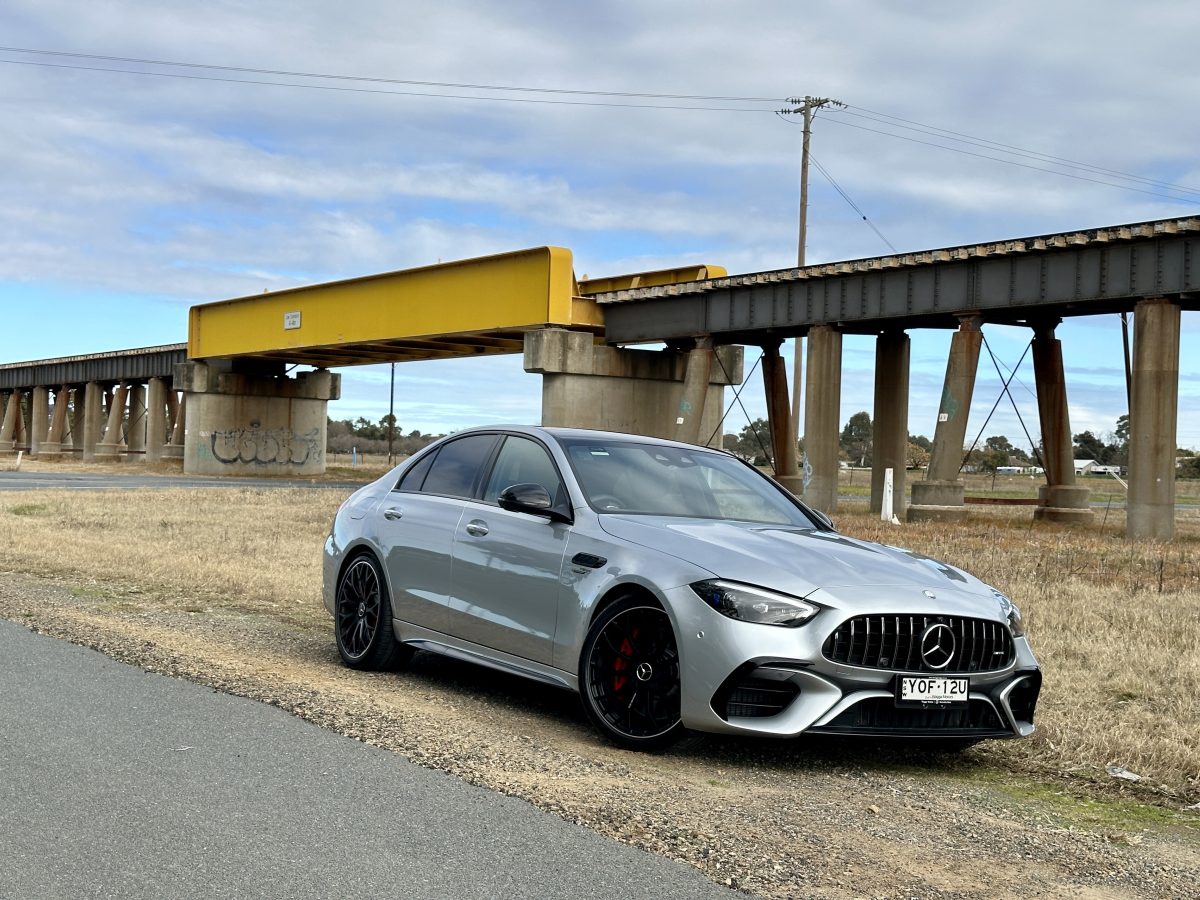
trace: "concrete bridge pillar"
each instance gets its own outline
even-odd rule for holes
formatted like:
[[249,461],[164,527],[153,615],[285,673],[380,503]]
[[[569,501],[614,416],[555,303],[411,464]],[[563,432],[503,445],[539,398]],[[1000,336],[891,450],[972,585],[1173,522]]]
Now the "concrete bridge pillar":
[[83,422],[82,437],[82,459],[86,462],[94,461],[96,457],[96,449],[99,442],[104,423],[102,418],[103,412],[103,390],[97,382],[88,382],[84,388]]
[[1042,436],[1043,462],[1048,482],[1038,490],[1043,504],[1034,511],[1035,518],[1056,522],[1084,524],[1092,522],[1093,516],[1089,503],[1090,491],[1087,487],[1076,485],[1073,456],[1073,445],[1060,341],[1054,335],[1058,319],[1036,324],[1032,349]]
[[799,475],[796,443],[791,440],[791,414],[785,361],[780,354],[781,341],[764,345],[762,362],[768,419],[776,479],[798,497],[803,493],[803,480]]
[[1140,300],[1135,307],[1129,458],[1129,492],[1126,536],[1130,539],[1168,540],[1174,537],[1175,463],[1177,431],[1181,308],[1178,303],[1158,297]]
[[45,440],[40,444],[39,457],[44,458],[58,458],[61,454],[64,436],[68,419],[70,391],[68,386],[64,385],[56,390],[51,418]]
[[884,331],[877,337],[874,406],[872,479],[871,484],[870,511],[878,514],[881,510],[887,468],[893,469],[893,513],[902,520],[906,512],[905,488],[908,453],[908,422],[910,359],[910,338],[904,331]]
[[147,424],[146,391],[145,385],[137,383],[130,386],[128,396],[128,421],[126,433],[126,439],[128,452],[142,455],[146,448]]
[[805,478],[804,499],[809,505],[828,514],[836,512],[838,490],[841,380],[842,374],[842,334],[831,325],[816,325],[808,332],[808,354],[805,414]]
[[322,369],[293,376],[238,370],[230,363],[189,361],[176,366],[175,384],[184,390],[188,426],[183,430],[184,413],[179,416],[175,435],[184,437],[184,472],[191,474],[312,475],[324,473],[327,435],[327,402],[340,395],[340,377]]
[[103,437],[97,444],[95,450],[95,458],[100,459],[111,460],[119,457],[125,448],[123,429],[127,400],[129,393],[129,386],[123,383],[113,390],[108,408],[107,424],[104,430]]
[[674,438],[680,441],[691,443],[699,443],[701,439],[701,422],[704,414],[713,361],[713,347],[711,337],[696,340],[696,345],[687,355],[682,396],[680,400]]
[[0,454],[7,455],[15,453],[23,434],[24,428],[22,406],[22,392],[18,389],[10,392],[3,407],[3,416],[0,420]]
[[[542,425],[581,427],[668,438],[677,436],[689,372],[689,354],[676,350],[636,350],[597,345],[591,333],[551,328],[526,333],[524,341],[524,371],[542,375]],[[704,360],[694,360],[690,376],[695,396],[703,395],[703,407],[688,399],[699,442],[719,446],[724,386],[742,382],[742,348],[724,345],[713,352],[706,389],[699,391]]]
[[174,401],[174,413],[171,418],[170,438],[163,451],[164,458],[173,459],[183,459],[186,439],[186,394],[177,394],[173,387],[167,390],[168,401]]
[[168,419],[168,393],[174,399],[174,391],[169,391],[163,378],[150,378],[147,386],[145,459],[148,464],[162,460],[167,437]]
[[29,444],[31,457],[39,455],[44,441],[48,434],[49,426],[49,391],[47,387],[37,386],[31,391]]
[[977,316],[960,317],[960,327],[952,339],[936,429],[926,479],[912,485],[912,502],[908,510],[907,521],[948,520],[965,520],[964,489],[958,478],[962,462],[968,418],[982,342],[981,319]]

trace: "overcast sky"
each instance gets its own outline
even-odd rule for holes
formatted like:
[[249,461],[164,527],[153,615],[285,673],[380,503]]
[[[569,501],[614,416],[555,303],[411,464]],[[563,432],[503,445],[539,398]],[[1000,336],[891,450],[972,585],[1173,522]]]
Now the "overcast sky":
[[[768,99],[687,101],[321,79],[0,51],[0,362],[184,341],[188,305],[285,287],[547,244],[573,249],[577,274],[602,275],[703,261],[744,273],[795,264],[800,128],[772,113],[788,95],[828,95],[851,107],[817,117],[812,154],[884,238],[814,169],[808,262],[861,257],[923,249],[1200,213],[1200,171],[1200,71],[1192,62],[1200,31],[1200,5],[1174,2],[940,3],[904,2],[453,2],[156,0],[4,0],[0,30],[10,48],[255,69],[473,85]],[[399,427],[441,432],[490,421],[537,422],[541,379],[522,373],[520,357],[405,364],[396,368]],[[1062,326],[1074,431],[1108,432],[1126,409],[1119,319],[1095,316]],[[914,332],[911,431],[933,435],[949,334]],[[1185,313],[1179,432],[1183,446],[1200,446],[1200,315]],[[331,416],[378,418],[388,410],[388,368],[343,369],[343,399],[330,407]],[[846,338],[842,417],[872,406],[872,340]],[[968,431],[973,438],[999,395],[999,378],[985,353]],[[1022,329],[987,327],[984,333],[1000,361],[1015,366],[1031,336]],[[1013,388],[1026,423],[1037,439],[1031,363],[1027,356]],[[1029,445],[1007,402],[984,430]],[[887,116],[1046,156],[1014,156],[991,144],[955,143]],[[752,416],[764,414],[757,372],[743,396]],[[1064,168],[1047,155],[1107,170]],[[735,407],[726,426],[739,431],[746,418]],[[157,77],[94,69],[149,71],[189,77]]]

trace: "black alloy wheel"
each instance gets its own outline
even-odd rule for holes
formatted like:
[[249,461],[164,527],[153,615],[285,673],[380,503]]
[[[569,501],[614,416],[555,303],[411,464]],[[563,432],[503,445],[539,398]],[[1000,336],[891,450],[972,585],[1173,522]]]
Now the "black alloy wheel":
[[580,665],[580,690],[587,716],[605,736],[618,745],[633,750],[658,750],[675,743],[685,733],[680,714],[681,689],[678,650],[670,619],[664,610],[639,598],[628,597],[606,608],[593,623],[584,642]]
[[361,554],[353,559],[341,573],[336,594],[335,619],[335,635],[338,649],[343,662],[350,667],[364,669],[393,669],[409,659],[413,651],[395,641],[391,605],[387,596],[386,585],[378,563],[372,554]]

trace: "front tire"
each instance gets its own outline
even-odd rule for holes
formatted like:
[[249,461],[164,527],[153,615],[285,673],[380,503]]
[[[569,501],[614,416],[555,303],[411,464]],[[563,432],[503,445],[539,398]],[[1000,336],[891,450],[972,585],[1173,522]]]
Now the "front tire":
[[363,553],[351,560],[339,577],[336,594],[335,613],[335,638],[342,661],[351,668],[373,670],[394,669],[408,662],[414,651],[396,642],[392,620],[392,610],[384,577],[379,564],[372,554]]
[[662,608],[637,597],[626,597],[604,609],[590,627],[582,649],[579,671],[580,692],[586,714],[599,731],[613,743],[630,750],[649,751],[663,749],[678,741],[685,733],[680,714],[681,685],[678,650],[670,619]]

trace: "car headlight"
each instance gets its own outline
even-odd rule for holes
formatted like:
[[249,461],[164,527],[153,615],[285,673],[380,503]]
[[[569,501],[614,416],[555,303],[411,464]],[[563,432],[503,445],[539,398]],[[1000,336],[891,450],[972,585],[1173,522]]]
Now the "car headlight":
[[714,579],[694,583],[689,586],[701,599],[721,614],[730,618],[753,623],[786,627],[797,627],[804,624],[818,612],[820,607],[807,601],[751,586]]
[[1000,603],[1002,610],[1007,618],[1014,637],[1020,637],[1025,635],[1025,628],[1021,612],[1017,606],[1003,593],[993,588],[992,593]]

